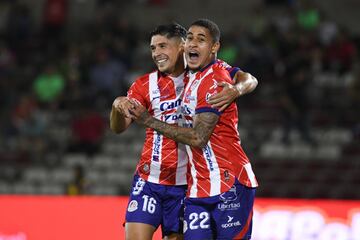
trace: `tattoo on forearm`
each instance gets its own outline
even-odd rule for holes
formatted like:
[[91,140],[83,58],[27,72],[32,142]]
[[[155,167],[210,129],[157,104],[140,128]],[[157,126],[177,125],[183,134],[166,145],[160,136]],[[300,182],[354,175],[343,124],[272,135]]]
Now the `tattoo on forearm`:
[[194,129],[195,131],[201,139],[201,143],[202,142],[204,146],[208,141],[218,121],[219,117],[217,114],[210,112],[205,112],[199,114],[195,116],[194,123]]
[[154,118],[150,118],[152,119],[147,120],[145,124],[148,127],[152,128],[158,132],[171,139],[172,139],[177,142],[183,143],[189,145],[196,145],[197,137],[195,131],[191,128],[187,128],[176,126],[171,125],[165,122],[160,121]]
[[187,128],[176,126],[174,126],[158,120],[152,117],[147,116],[144,118],[141,116],[143,124],[148,127],[153,129],[167,137],[177,142],[183,143],[188,145],[193,146],[203,147],[208,141],[215,126],[219,118],[215,113],[207,112],[196,115],[194,121],[194,128]]

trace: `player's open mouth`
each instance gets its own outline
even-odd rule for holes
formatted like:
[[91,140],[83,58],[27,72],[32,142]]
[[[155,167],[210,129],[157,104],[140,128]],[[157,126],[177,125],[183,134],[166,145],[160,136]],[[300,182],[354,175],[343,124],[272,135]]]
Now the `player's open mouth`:
[[199,53],[195,51],[190,51],[188,54],[188,56],[191,62],[192,61],[197,61],[199,57]]

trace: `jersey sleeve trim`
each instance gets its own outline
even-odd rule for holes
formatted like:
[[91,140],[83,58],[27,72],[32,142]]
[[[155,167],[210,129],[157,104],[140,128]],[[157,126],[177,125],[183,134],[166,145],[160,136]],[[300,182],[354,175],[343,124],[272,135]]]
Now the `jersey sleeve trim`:
[[219,117],[221,114],[221,112],[220,112],[216,109],[208,107],[201,107],[203,108],[199,108],[195,110],[196,115],[197,114],[207,112],[212,112],[218,115]]
[[233,67],[233,68],[228,69],[230,75],[232,79],[233,79],[236,73],[241,70],[241,69],[237,67]]

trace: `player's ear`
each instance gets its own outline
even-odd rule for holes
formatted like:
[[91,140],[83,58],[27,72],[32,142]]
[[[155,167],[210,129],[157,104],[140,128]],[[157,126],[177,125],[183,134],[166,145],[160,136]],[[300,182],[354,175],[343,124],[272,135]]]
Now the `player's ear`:
[[215,54],[219,51],[220,47],[220,42],[215,42],[213,45],[211,50],[212,54]]
[[180,51],[184,51],[184,47],[185,43],[186,42],[182,41],[179,43],[179,49]]
[[179,49],[180,51],[184,51],[184,45],[182,45],[184,44],[180,45]]

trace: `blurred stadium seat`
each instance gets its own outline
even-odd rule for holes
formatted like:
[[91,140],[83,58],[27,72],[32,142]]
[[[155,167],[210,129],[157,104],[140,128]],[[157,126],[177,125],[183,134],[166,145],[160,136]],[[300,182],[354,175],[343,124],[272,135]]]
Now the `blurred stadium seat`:
[[[165,8],[133,2],[107,1],[107,7],[94,0],[83,6],[84,16],[73,14],[82,1],[71,1],[68,23],[61,31],[58,39],[45,37],[40,14],[41,2],[34,4],[30,0],[22,2],[25,12],[18,12],[16,1],[3,3],[5,17],[0,22],[0,100],[1,104],[0,167],[0,194],[66,194],[66,185],[74,180],[74,169],[81,166],[84,171],[86,185],[85,194],[104,195],[123,195],[129,192],[132,177],[142,149],[145,130],[135,124],[119,136],[107,130],[98,136],[100,140],[95,146],[86,142],[78,143],[72,128],[74,119],[82,109],[94,111],[102,117],[106,127],[113,95],[95,90],[90,75],[96,64],[96,53],[104,48],[110,52],[110,60],[125,66],[124,77],[118,79],[116,87],[118,94],[125,94],[134,77],[153,69],[148,47],[147,32],[160,22],[168,20],[163,16],[171,16],[184,25],[198,18],[197,3],[192,2],[190,7],[182,1],[168,1]],[[335,14],[328,1],[319,1],[314,7],[320,12],[324,11],[328,14],[327,19],[320,14],[320,22],[312,29],[305,29],[297,22],[296,7],[289,11],[288,0],[276,5],[263,5],[261,1],[235,1],[225,0],[221,6],[225,8],[220,11],[218,1],[210,0],[206,9],[223,30],[224,47],[231,44],[236,50],[236,59],[231,64],[250,72],[258,78],[259,85],[255,92],[238,99],[239,115],[239,130],[243,146],[250,158],[260,184],[257,195],[263,197],[360,199],[360,161],[360,91],[356,92],[360,80],[359,61],[359,42],[358,21],[350,21],[351,14]],[[291,72],[303,68],[301,64],[292,64],[293,59],[307,61],[306,69],[309,83],[306,94],[309,105],[307,111],[311,141],[302,138],[303,130],[295,125],[291,127],[288,141],[284,141],[286,123],[280,96],[290,94],[283,89],[292,77]],[[31,90],[36,79],[43,74],[43,67],[51,62],[65,81],[65,90],[51,102],[40,102]],[[328,43],[322,42],[323,25],[329,22],[335,26],[336,32]],[[29,96],[35,103],[25,111],[21,101],[23,96]],[[342,3],[341,7],[353,13],[355,11]],[[223,18],[223,11],[227,11],[227,18]],[[18,17],[23,25],[16,25]],[[263,14],[259,17],[256,8]],[[335,7],[340,5],[332,0]],[[142,15],[137,14],[142,7]],[[288,16],[279,13],[286,11]],[[71,148],[76,143],[77,149]],[[115,17],[123,15],[124,19]]]

